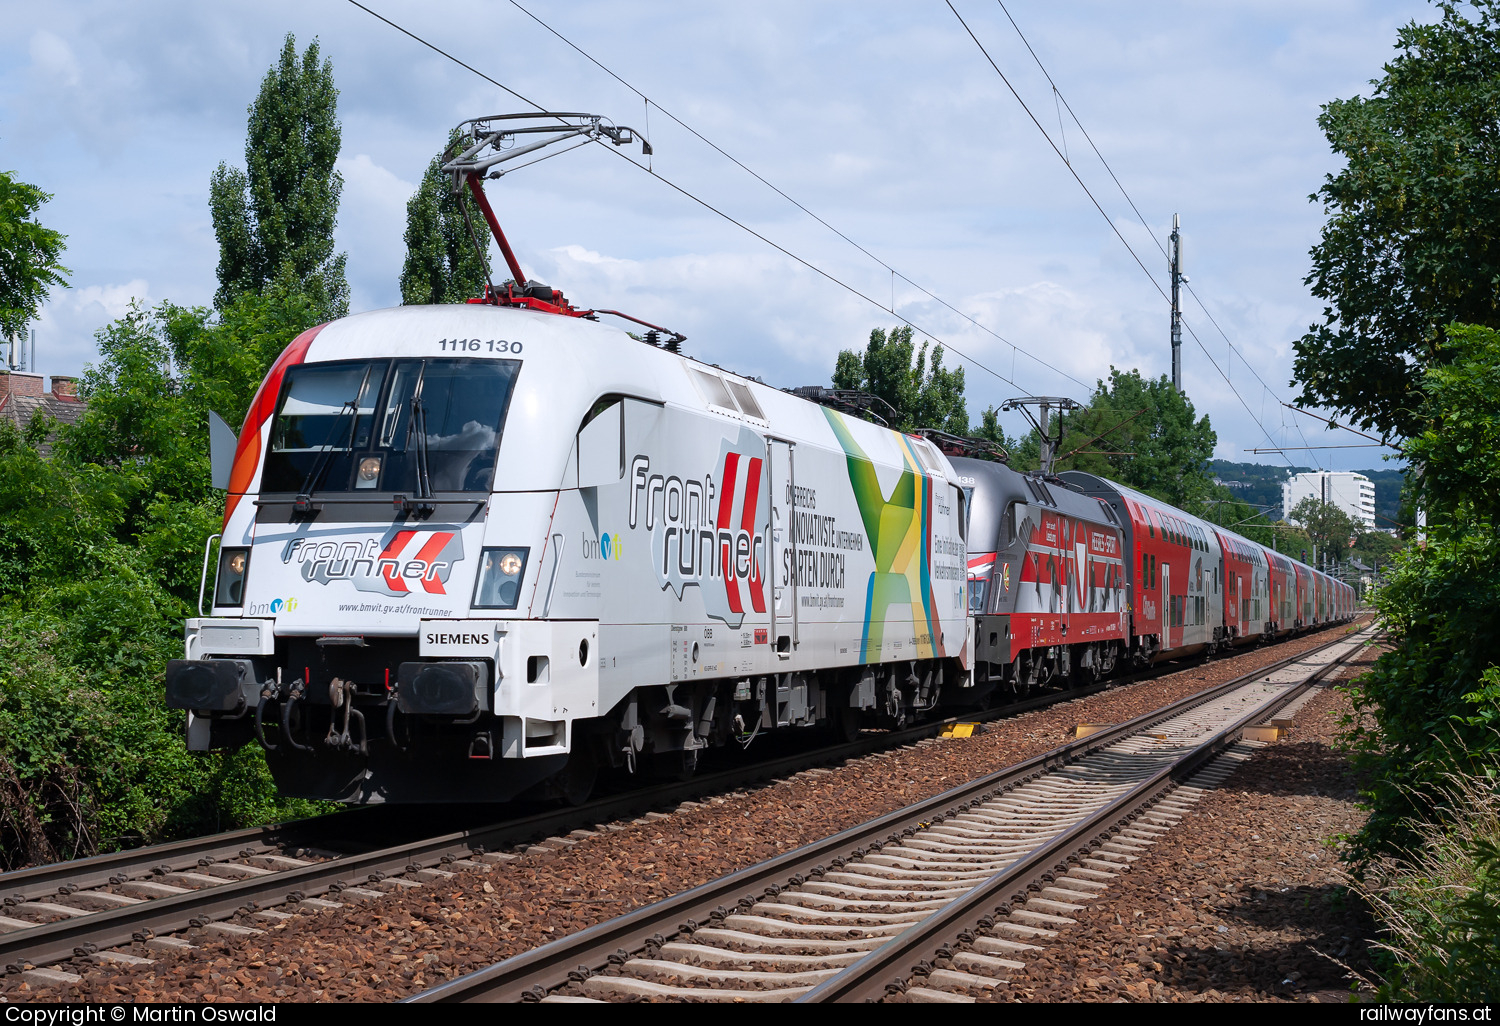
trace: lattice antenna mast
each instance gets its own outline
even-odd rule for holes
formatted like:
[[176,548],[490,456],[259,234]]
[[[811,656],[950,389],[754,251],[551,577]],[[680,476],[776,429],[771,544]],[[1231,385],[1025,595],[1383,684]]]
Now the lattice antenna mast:
[[455,194],[467,187],[480,209],[505,259],[517,287],[525,287],[527,280],[485,195],[482,184],[484,179],[499,179],[510,169],[501,169],[500,164],[576,139],[574,147],[596,141],[607,141],[619,147],[640,141],[643,155],[651,155],[653,151],[643,134],[628,126],[617,126],[598,115],[582,113],[548,112],[533,114],[504,114],[471,119],[460,123],[456,128],[471,144],[441,168],[451,176]]
[[[1002,413],[1019,409],[1032,424],[1039,437],[1041,471],[1042,475],[1052,475],[1055,455],[1062,438],[1062,413],[1082,408],[1081,404],[1068,397],[1027,396],[1006,400],[1001,407]],[[1051,413],[1055,408],[1058,413],[1056,432],[1052,434]]]

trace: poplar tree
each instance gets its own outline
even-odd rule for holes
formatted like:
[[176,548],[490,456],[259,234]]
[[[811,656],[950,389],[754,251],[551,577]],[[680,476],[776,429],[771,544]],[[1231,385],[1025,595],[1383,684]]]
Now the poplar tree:
[[[470,211],[471,224],[465,224],[463,204],[467,195],[453,192],[451,177],[441,172],[441,165],[470,141],[460,133],[454,131],[445,150],[431,161],[416,192],[407,203],[406,256],[400,278],[402,302],[407,305],[459,303],[482,294],[488,269],[489,231],[476,209]],[[483,257],[473,243],[476,237],[484,248]]]
[[220,249],[215,305],[222,309],[248,293],[258,293],[272,287],[309,296],[326,319],[347,314],[349,290],[345,276],[346,253],[333,254],[333,237],[343,177],[334,169],[341,143],[341,128],[336,115],[337,95],[330,61],[320,59],[318,42],[314,40],[299,59],[293,35],[287,35],[277,63],[267,72],[258,96],[249,107],[244,171],[221,162],[212,176],[210,201],[213,225]]

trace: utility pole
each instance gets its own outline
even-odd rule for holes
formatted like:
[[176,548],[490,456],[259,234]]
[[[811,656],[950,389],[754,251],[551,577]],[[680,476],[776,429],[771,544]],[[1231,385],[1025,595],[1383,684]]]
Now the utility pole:
[[1171,282],[1171,337],[1172,383],[1175,390],[1182,393],[1181,362],[1181,345],[1182,341],[1180,299],[1180,286],[1189,280],[1182,274],[1181,245],[1179,215],[1173,214],[1173,229],[1169,239],[1169,270]]

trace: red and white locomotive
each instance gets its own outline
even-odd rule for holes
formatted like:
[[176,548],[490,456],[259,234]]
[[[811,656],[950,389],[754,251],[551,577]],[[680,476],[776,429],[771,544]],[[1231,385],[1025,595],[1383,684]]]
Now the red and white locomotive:
[[1085,680],[1107,674],[1121,664],[1139,665],[1256,642],[1354,617],[1354,589],[1304,564],[1123,485],[1087,473],[1021,474],[997,464],[956,457],[953,465],[970,496],[970,610],[975,619],[975,676],[1023,689],[1062,677]]

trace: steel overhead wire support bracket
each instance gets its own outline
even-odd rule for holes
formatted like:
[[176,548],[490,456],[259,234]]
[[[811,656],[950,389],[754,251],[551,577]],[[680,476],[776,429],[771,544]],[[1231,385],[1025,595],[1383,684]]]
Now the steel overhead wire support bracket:
[[[1390,443],[1383,437],[1378,439],[1371,435],[1317,414],[1289,403],[1282,401],[1281,405],[1287,408],[1322,421],[1337,429],[1347,431],[1368,439],[1380,446],[1395,449],[1399,451],[1400,447]],[[1308,446],[1304,448],[1334,448],[1330,446],[1320,447]]]
[[[1062,415],[1067,412],[1083,408],[1081,404],[1071,398],[1050,396],[1025,396],[1006,400],[1001,407],[1002,413],[1019,409],[1028,419],[1036,430],[1040,440],[1040,452],[1041,472],[1045,475],[1051,474],[1056,450],[1062,439]],[[1050,411],[1055,408],[1058,412],[1057,430],[1055,438],[1050,429]],[[1030,410],[1031,405],[1039,408],[1039,413],[1035,414]]]

